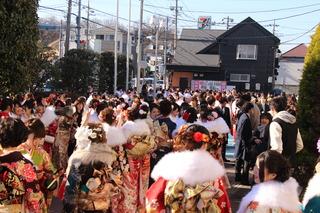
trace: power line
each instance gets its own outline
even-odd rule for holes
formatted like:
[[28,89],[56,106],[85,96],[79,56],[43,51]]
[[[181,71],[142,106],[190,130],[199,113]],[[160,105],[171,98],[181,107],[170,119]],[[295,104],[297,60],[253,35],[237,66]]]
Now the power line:
[[[192,10],[183,10],[186,12],[206,13],[211,14],[247,14],[262,13],[266,13],[283,11],[300,9],[305,8],[316,6],[320,5],[320,3],[314,3],[316,4],[305,5],[293,7],[276,9],[267,10],[253,11],[230,11],[226,12],[218,11],[210,11]],[[158,6],[150,4],[145,4],[145,6],[157,8],[164,9],[171,9],[167,7]]]
[[[282,20],[288,19],[301,16],[309,14],[320,11],[320,9],[316,9],[316,10],[309,11],[302,13],[292,15],[284,17],[275,18],[266,20],[256,21],[258,23],[268,22]],[[197,23],[197,21],[185,19],[178,18],[178,20],[186,22],[195,23]],[[145,9],[143,10],[145,11],[152,14],[156,14],[156,15],[164,17],[164,15],[156,13],[153,12]],[[256,22],[244,22],[246,23],[241,23],[243,24],[254,23]],[[240,22],[239,24],[241,24]]]
[[309,30],[305,32],[299,36],[295,38],[282,42],[281,44],[286,44],[286,43],[294,41],[300,38],[313,31],[319,24],[318,22],[315,26],[314,26]]

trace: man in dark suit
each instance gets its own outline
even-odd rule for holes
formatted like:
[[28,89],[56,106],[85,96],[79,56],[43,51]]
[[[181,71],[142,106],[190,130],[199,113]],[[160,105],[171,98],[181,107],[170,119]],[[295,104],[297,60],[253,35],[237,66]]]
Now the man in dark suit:
[[[223,97],[220,100],[220,107],[221,117],[225,120],[230,130],[231,128],[231,115],[230,110],[226,105],[228,102],[227,98]],[[229,162],[230,161],[226,159],[226,149],[228,142],[228,134],[226,134],[224,138],[225,139],[223,144],[222,145],[222,157],[225,162]]]
[[270,111],[270,107],[267,103],[266,97],[264,96],[262,96],[260,100],[260,104],[258,106],[260,110],[261,113],[268,113]]

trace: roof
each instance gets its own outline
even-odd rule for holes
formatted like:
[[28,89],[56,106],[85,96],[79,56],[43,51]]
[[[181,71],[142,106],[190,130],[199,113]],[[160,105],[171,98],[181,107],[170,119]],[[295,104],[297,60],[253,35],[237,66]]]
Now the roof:
[[221,39],[229,35],[235,31],[236,31],[244,25],[249,24],[254,25],[256,27],[263,33],[267,36],[274,40],[276,43],[280,43],[280,39],[274,35],[269,31],[253,19],[250,17],[248,17],[233,27],[232,28],[221,35],[220,34],[219,39]]
[[307,46],[303,43],[291,49],[283,54],[282,55],[281,57],[284,58],[304,58],[306,56],[307,50]]
[[269,37],[274,40],[276,44],[278,44],[280,43],[280,39],[274,35],[265,28],[258,23],[250,17],[247,18],[230,29],[218,36],[216,41],[210,44],[210,45],[199,51],[199,53],[206,54],[215,46],[216,46],[218,42],[222,40],[229,35],[236,31],[244,25],[247,24],[253,25],[265,35],[268,37]]
[[220,59],[219,55],[196,54],[201,50],[213,43],[216,39],[216,38],[226,31],[224,30],[211,30],[189,29],[183,29],[180,38],[177,42],[177,46],[174,58],[171,65],[195,66],[212,67],[220,67]]

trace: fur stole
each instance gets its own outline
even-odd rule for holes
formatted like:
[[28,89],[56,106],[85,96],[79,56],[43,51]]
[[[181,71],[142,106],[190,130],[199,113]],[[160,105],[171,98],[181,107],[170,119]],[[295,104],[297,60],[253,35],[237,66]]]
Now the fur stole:
[[121,145],[126,143],[127,141],[127,140],[121,128],[111,126],[106,123],[103,123],[102,125],[104,130],[106,134],[107,142],[108,145],[112,147]]
[[127,121],[121,128],[123,132],[126,139],[128,139],[133,136],[141,136],[150,135],[151,133],[151,131],[148,124],[147,123],[145,119],[137,119],[139,120],[131,121]]
[[251,190],[242,200],[239,208],[237,213],[244,213],[251,202],[254,201],[258,202],[260,206],[272,208],[281,208],[287,211],[292,212],[299,212],[299,208],[300,204],[298,194],[298,185],[297,181],[293,178],[288,178],[290,179],[283,183],[276,181],[269,181],[258,184],[254,186]]
[[219,134],[225,134],[230,132],[230,130],[228,126],[224,120],[222,120],[224,119],[220,117],[212,121],[203,122],[199,121],[196,122],[196,124],[201,125],[207,128],[209,132],[215,132]]
[[316,173],[310,180],[303,199],[303,206],[305,207],[312,198],[316,196],[320,196],[320,187],[319,189],[320,183],[320,173]]
[[182,179],[185,184],[193,186],[209,181],[213,181],[225,174],[225,170],[217,160],[213,158],[211,154],[204,150],[194,150],[196,151],[191,151],[173,152],[166,155],[159,161],[155,167],[152,172],[151,176],[155,181],[161,177],[167,180],[171,181],[175,180]]
[[116,160],[117,156],[117,154],[110,147],[110,146],[105,143],[95,144],[97,143],[92,143],[90,146],[84,149],[76,149],[70,157],[68,163],[68,167],[66,171],[67,177],[70,171],[72,165],[73,166],[78,167],[82,164],[88,164],[92,162],[93,161],[100,161],[110,166],[111,166],[114,161]]
[[52,106],[48,106],[45,110],[44,114],[42,115],[40,119],[43,123],[46,126],[44,127],[48,127],[57,117],[57,115],[55,113],[55,108]]

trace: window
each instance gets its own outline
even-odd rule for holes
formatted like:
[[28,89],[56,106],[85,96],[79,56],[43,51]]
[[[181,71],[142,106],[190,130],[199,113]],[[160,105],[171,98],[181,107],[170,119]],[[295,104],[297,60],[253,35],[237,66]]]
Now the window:
[[250,75],[248,74],[230,74],[230,81],[233,82],[250,82]]
[[104,35],[96,35],[96,39],[100,40],[104,40]]
[[255,45],[238,45],[237,48],[237,59],[244,60],[256,60],[257,58],[257,46]]
[[114,40],[114,37],[116,36],[112,35],[109,35],[109,40]]

